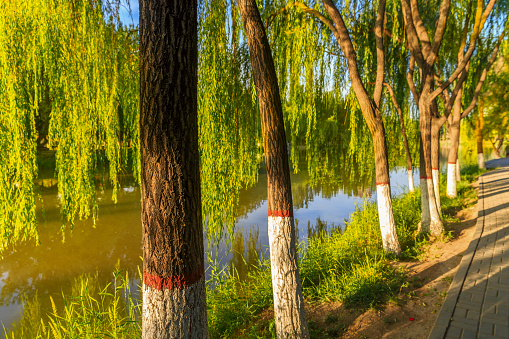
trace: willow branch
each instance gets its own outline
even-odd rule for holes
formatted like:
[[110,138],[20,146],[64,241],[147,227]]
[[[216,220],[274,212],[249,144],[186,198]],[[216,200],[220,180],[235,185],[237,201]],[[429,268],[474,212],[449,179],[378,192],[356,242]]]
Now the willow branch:
[[[408,49],[410,49],[410,48],[407,42],[406,44],[403,39],[401,37],[397,37],[396,39],[397,41]],[[391,31],[388,30],[384,28],[383,33],[392,39],[394,39],[394,36]]]
[[267,20],[267,27],[270,26],[270,25],[277,16],[293,7],[297,7],[299,8],[306,13],[315,15],[318,19],[319,19],[331,29],[331,31],[334,31],[334,26],[332,22],[322,14],[318,11],[309,7],[303,3],[299,2],[296,1],[296,2],[289,4],[278,11],[272,14],[271,14]]
[[[479,17],[478,13],[476,17],[476,23],[473,30],[471,38],[469,47],[461,63],[460,62],[456,69],[446,82],[445,82],[438,88],[432,92],[428,98],[429,103],[433,100],[447,87],[459,76],[466,66],[470,58],[474,51],[477,39],[483,27],[485,22],[491,11],[496,1],[497,0],[490,0],[483,14]],[[482,0],[478,0],[481,2],[480,9],[478,5],[477,13],[482,12]]]
[[461,118],[466,117],[472,110],[475,106],[479,96],[480,91],[486,78],[487,78],[487,74],[495,60],[499,50],[500,45],[505,35],[505,31],[500,35],[491,57],[488,63],[484,69],[480,79],[477,85],[475,90],[474,95],[470,104],[462,113]]
[[[448,105],[450,100],[450,96],[448,91],[447,88],[440,94],[444,103],[444,107]],[[442,79],[436,74],[435,73],[434,78],[435,80],[440,87],[443,82]]]
[[468,32],[468,28],[471,12],[470,8],[466,16],[463,30],[462,34],[462,38],[459,49],[458,50],[458,63],[462,63],[461,62],[464,56],[464,50],[466,43]]
[[468,76],[468,72],[470,63],[469,59],[466,66],[464,71],[463,71],[458,79],[450,96],[450,100],[447,106],[446,107],[446,111],[451,111],[452,109],[457,96],[460,92],[460,91],[463,87],[463,85]]
[[398,113],[404,143],[407,159],[408,164],[408,168],[411,169],[412,167],[412,159],[410,153],[406,131],[404,121],[403,113],[396,99],[394,92],[392,88],[389,84],[384,82],[383,84],[387,89],[390,95],[392,101]]
[[415,63],[415,59],[413,55],[413,53],[411,53],[409,64],[409,70],[406,77],[407,82],[414,98],[414,100],[417,104],[419,101],[420,97],[418,93],[416,88],[415,83],[413,80],[414,69]]

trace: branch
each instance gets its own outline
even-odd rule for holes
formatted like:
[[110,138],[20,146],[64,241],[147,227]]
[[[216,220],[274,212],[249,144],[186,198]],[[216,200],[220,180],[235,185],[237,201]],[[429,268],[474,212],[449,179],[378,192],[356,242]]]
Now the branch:
[[436,30],[431,49],[431,56],[433,59],[432,65],[434,63],[436,58],[445,32],[447,20],[449,12],[450,6],[450,0],[444,0],[441,5],[437,28]]
[[422,50],[424,58],[428,59],[430,55],[431,51],[431,46],[429,37],[425,27],[423,23],[418,9],[417,0],[411,0],[410,4],[411,8],[411,12],[413,23],[420,41],[422,46]]
[[271,24],[275,17],[293,7],[298,7],[303,11],[306,13],[315,15],[318,19],[319,19],[330,28],[333,33],[335,29],[335,28],[332,22],[317,10],[309,8],[308,6],[303,3],[297,1],[284,7],[275,13],[274,13],[268,17],[267,22],[267,27]]
[[464,50],[468,33],[468,28],[471,12],[470,7],[469,10],[467,13],[467,18],[466,16],[462,34],[462,38],[458,52],[458,63],[462,63],[461,62],[464,56]]
[[401,0],[406,31],[410,49],[414,57],[418,64],[422,67],[424,59],[419,43],[419,39],[413,21],[412,14],[410,8],[409,0]]
[[323,3],[327,12],[334,23],[335,28],[333,32],[341,48],[347,59],[347,64],[352,85],[365,119],[370,130],[373,134],[373,129],[376,125],[376,119],[381,118],[380,113],[376,105],[373,107],[374,103],[369,96],[362,82],[357,65],[357,57],[347,29],[342,17],[335,5],[331,0],[323,0]]
[[[403,39],[400,37],[396,38],[396,39],[399,43],[403,45],[408,49],[410,49],[410,48],[407,42],[406,44]],[[392,32],[384,28],[384,34],[388,36],[392,39],[394,39]]]
[[463,87],[463,85],[468,76],[468,72],[470,63],[470,60],[469,60],[464,70],[456,83],[452,92],[450,96],[450,100],[446,108],[446,110],[451,111],[457,96],[459,94]]
[[492,55],[488,63],[484,69],[480,79],[477,85],[475,90],[474,95],[470,104],[464,111],[461,116],[462,119],[467,116],[475,106],[479,96],[480,91],[487,76],[488,72],[495,60],[499,50],[500,45],[505,35],[505,32],[502,32],[493,51]]
[[431,93],[428,98],[428,102],[431,102],[433,100],[460,75],[463,70],[467,64],[475,48],[477,38],[484,25],[485,22],[493,7],[496,0],[490,0],[482,16],[479,15],[480,11],[482,11],[482,0],[478,0],[480,4],[478,6],[476,18],[476,23],[473,30],[469,47],[462,62],[458,65],[456,69],[446,82],[445,82],[438,88]]
[[416,88],[415,84],[413,80],[414,69],[415,63],[415,59],[413,54],[411,51],[411,54],[409,64],[409,70],[406,77],[408,85],[409,85],[411,91],[414,98],[415,103],[418,103],[420,99],[419,95]]
[[377,15],[375,25],[375,34],[377,53],[377,65],[376,82],[373,97],[374,102],[376,107],[378,107],[380,103],[383,85],[384,73],[385,60],[383,38],[383,34],[382,34],[384,23],[386,0],[380,0],[379,2]]
[[[448,105],[450,98],[449,92],[446,88],[440,95],[441,95],[445,105],[446,106]],[[438,75],[436,74],[435,73],[434,78],[435,80],[440,87],[442,83],[442,81]]]

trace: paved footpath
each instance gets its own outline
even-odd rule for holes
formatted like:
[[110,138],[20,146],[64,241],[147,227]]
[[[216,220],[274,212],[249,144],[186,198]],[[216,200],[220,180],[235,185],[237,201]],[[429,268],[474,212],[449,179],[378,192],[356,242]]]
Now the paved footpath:
[[509,339],[509,168],[506,167],[486,173],[479,178],[479,194],[477,226],[471,242],[463,257],[455,277],[451,285],[444,303],[429,337],[430,339],[447,338],[459,339],[464,338],[500,338]]

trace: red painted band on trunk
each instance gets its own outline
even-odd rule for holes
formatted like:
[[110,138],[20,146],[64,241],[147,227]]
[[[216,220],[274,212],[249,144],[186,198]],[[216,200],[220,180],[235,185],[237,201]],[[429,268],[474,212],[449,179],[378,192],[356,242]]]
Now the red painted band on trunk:
[[456,164],[456,162],[448,162],[448,164]]
[[377,182],[376,184],[377,186],[382,185],[389,185],[389,182]]
[[433,179],[431,178],[433,177],[429,177],[421,176],[420,179],[429,180]]
[[439,168],[432,168],[432,170],[439,170]]
[[161,277],[148,273],[144,267],[143,271],[143,280],[144,284],[158,290],[169,289],[181,288],[185,288],[196,283],[203,277],[204,273],[204,265],[203,262],[199,269],[193,272],[185,274],[180,275],[176,275],[165,277]]
[[269,210],[268,212],[268,216],[271,217],[293,217],[293,211],[285,211]]
[[407,169],[410,171],[412,171],[412,168],[410,167]]

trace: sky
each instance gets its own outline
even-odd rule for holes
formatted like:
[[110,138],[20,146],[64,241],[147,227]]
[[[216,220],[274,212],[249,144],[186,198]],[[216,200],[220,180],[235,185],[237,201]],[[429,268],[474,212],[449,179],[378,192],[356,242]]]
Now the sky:
[[124,25],[129,25],[131,24],[138,25],[139,21],[139,7],[138,0],[128,0],[130,5],[131,13],[129,13],[129,8],[126,0],[122,0],[122,4],[120,10],[120,19]]

